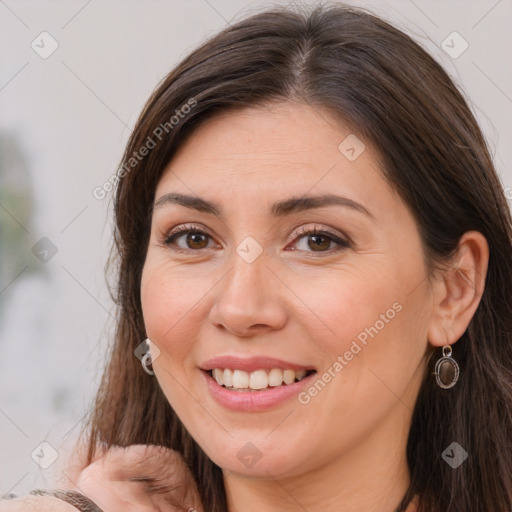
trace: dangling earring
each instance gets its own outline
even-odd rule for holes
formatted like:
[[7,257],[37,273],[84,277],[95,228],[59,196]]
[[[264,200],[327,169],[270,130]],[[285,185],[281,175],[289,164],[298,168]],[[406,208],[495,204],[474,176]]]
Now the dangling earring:
[[142,366],[146,373],[150,375],[155,375],[155,374],[152,368],[152,359],[150,351],[150,341],[148,337],[145,341],[146,346],[144,347],[147,349],[144,354],[141,360],[141,362]]
[[458,381],[460,371],[458,363],[451,357],[452,353],[451,345],[445,345],[442,349],[443,356],[436,362],[435,369],[435,375],[437,383],[441,388],[446,389],[452,388]]

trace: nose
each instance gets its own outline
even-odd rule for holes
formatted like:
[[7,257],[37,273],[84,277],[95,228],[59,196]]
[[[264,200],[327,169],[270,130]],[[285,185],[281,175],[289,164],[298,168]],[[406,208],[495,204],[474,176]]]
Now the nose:
[[286,324],[287,316],[284,296],[283,284],[267,266],[268,262],[263,254],[250,264],[238,255],[234,254],[232,267],[216,289],[217,294],[209,316],[210,322],[218,328],[223,328],[238,337],[247,337],[273,330],[280,329]]

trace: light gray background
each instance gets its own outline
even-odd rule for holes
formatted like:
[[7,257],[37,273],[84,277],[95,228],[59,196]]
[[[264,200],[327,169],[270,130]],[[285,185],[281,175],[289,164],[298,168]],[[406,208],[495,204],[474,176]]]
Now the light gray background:
[[[111,337],[113,308],[105,284],[103,269],[110,241],[109,197],[97,201],[91,193],[115,172],[130,131],[146,99],[159,80],[197,44],[243,14],[271,4],[267,3],[229,0],[139,1],[0,1],[0,185],[18,190],[21,200],[0,202],[0,224],[18,241],[9,248],[4,235],[0,239],[3,258],[0,269],[0,495],[9,492],[22,494],[35,487],[51,485],[79,429],[80,421],[98,383],[102,368],[102,354]],[[450,1],[392,1],[351,3],[364,6],[397,24],[433,53],[465,91],[484,130],[508,195],[512,199],[511,151],[512,113],[512,72],[510,64],[512,2],[508,0]],[[44,470],[35,463],[30,454],[44,440],[60,455],[55,464]],[[45,30],[57,40],[59,48],[45,61],[31,47],[31,42]],[[455,30],[470,44],[467,50],[455,60],[440,48],[443,40]],[[49,238],[58,251],[46,264],[37,259],[30,248],[43,237]]]

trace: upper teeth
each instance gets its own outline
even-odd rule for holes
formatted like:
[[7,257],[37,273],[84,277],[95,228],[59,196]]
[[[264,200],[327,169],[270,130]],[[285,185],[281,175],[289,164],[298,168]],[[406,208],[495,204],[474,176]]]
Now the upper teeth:
[[214,368],[211,374],[218,384],[226,387],[238,389],[254,389],[252,390],[264,389],[269,386],[274,387],[282,385],[283,381],[286,385],[294,383],[296,378],[299,382],[308,373],[304,370],[283,370],[276,368],[271,369],[267,371],[262,369],[251,372],[236,369],[234,370],[226,368],[227,369]]

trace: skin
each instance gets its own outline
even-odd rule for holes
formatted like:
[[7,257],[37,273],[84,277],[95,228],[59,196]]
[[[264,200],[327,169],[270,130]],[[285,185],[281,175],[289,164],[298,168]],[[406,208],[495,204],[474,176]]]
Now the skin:
[[44,496],[25,496],[25,497],[13,499],[5,502],[0,502],[0,512],[39,512],[43,511],[54,512],[74,512],[78,511],[75,507],[64,501],[54,497]]
[[[154,209],[150,240],[141,283],[141,296],[147,335],[161,352],[152,365],[163,392],[195,440],[223,471],[229,512],[291,510],[361,512],[392,512],[405,492],[409,481],[405,452],[408,431],[429,347],[455,343],[466,329],[482,293],[488,258],[487,243],[481,234],[468,231],[461,240],[459,251],[450,263],[432,275],[426,268],[422,243],[412,214],[382,176],[377,152],[369,145],[355,161],[349,161],[337,148],[352,130],[323,111],[298,103],[279,103],[263,108],[252,108],[217,116],[199,127],[182,145],[158,182],[155,199],[171,192],[193,195],[219,203],[223,217],[168,203]],[[317,368],[319,376],[330,368],[364,329],[374,325],[395,303],[402,307],[329,383],[305,405],[294,398],[267,412],[233,412],[216,403],[209,393],[198,367],[217,355],[269,356]],[[271,204],[291,197],[332,193],[347,197],[363,205],[372,216],[347,207],[330,206],[293,213],[278,219],[269,214]],[[172,246],[164,243],[170,229],[185,225],[208,230],[211,236],[187,245],[186,232]],[[248,264],[235,250],[250,235],[264,250],[256,260]],[[296,229],[316,227],[349,242],[347,247],[301,234]],[[262,456],[252,467],[246,467],[236,455],[250,441]]]
[[184,510],[192,512],[203,512],[197,488],[191,474],[179,453],[161,446],[149,445],[132,445],[126,448],[114,446],[102,454],[91,464],[81,471],[73,487],[90,498],[105,512],[113,512],[121,510],[128,512],[158,511],[163,512],[180,512]]
[[[89,498],[104,512],[185,512],[204,512],[193,477],[179,453],[161,446],[149,445],[131,445],[127,447],[114,446],[105,451],[97,452],[93,462],[88,465],[84,464],[86,447],[80,443],[76,445],[77,451],[66,461],[67,465],[55,482],[57,489],[76,491]],[[76,512],[77,508],[63,500],[55,497],[29,495],[6,501],[0,500],[0,512],[26,512],[31,511]]]

